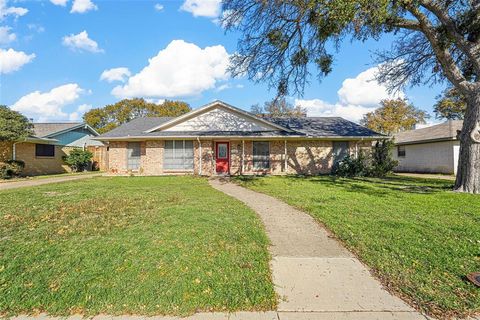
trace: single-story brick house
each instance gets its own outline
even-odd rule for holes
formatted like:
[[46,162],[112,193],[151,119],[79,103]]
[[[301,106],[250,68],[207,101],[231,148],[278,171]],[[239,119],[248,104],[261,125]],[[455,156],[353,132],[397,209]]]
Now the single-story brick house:
[[420,129],[406,131],[395,134],[394,137],[396,148],[393,153],[394,159],[398,161],[398,165],[394,171],[401,172],[434,173],[451,174],[456,174],[458,163],[460,142],[457,136],[462,129],[463,121],[459,120],[451,120],[444,123]]
[[22,173],[24,175],[39,175],[69,172],[70,168],[63,162],[63,156],[67,155],[72,148],[103,147],[103,142],[91,139],[99,135],[93,128],[86,124],[82,123],[34,123],[33,126],[34,135],[28,137],[24,140],[9,144],[8,151],[4,156],[5,160],[11,159],[25,161],[25,167]]
[[330,172],[335,161],[339,160],[348,154],[356,154],[362,149],[370,149],[374,140],[383,139],[387,137],[354,123],[338,117],[267,118],[259,117],[220,101],[215,101],[176,118],[138,118],[131,121],[95,138],[108,144],[109,172],[123,174],[131,172],[146,175],[154,175],[187,173],[210,176],[220,174],[321,174]]

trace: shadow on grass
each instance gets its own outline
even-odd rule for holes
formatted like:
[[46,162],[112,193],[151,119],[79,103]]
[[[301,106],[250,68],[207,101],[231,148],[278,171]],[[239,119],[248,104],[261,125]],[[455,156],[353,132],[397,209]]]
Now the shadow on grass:
[[[405,193],[426,194],[431,194],[453,190],[453,183],[444,180],[422,179],[409,177],[391,176],[383,178],[369,178],[365,177],[353,178],[345,178],[328,175],[315,176],[293,175],[280,177],[289,182],[295,183],[303,181],[309,181],[315,183],[320,183],[324,185],[343,189],[344,191],[356,193],[362,193],[373,196],[382,196],[391,195],[392,191]],[[241,176],[234,178],[239,182],[247,186],[261,186],[266,184],[265,180],[269,177],[259,176]]]

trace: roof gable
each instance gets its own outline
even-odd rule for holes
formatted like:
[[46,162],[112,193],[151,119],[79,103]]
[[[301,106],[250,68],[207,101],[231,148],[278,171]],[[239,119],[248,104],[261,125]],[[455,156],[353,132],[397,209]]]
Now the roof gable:
[[83,123],[34,123],[33,125],[34,135],[37,137],[49,138],[80,128],[84,128],[92,133],[93,135],[98,136],[99,134],[92,127],[87,124]]
[[281,130],[290,131],[290,130],[272,122],[259,118],[254,115],[243,110],[239,109],[220,101],[216,101],[206,105],[158,126],[154,127],[146,131],[149,133],[157,131],[180,131],[184,132],[193,131],[235,131],[240,132]]

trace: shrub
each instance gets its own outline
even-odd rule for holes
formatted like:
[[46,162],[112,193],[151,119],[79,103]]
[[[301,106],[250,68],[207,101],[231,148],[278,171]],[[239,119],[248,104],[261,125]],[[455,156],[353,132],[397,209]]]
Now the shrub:
[[370,176],[379,177],[383,177],[392,172],[394,168],[398,165],[398,162],[393,159],[391,151],[394,146],[393,140],[385,140],[383,141],[377,141],[374,146],[372,152],[371,157],[371,161]]
[[355,177],[364,176],[368,175],[369,170],[367,160],[363,153],[360,153],[358,157],[353,157],[349,155],[335,165],[332,172],[335,175],[343,177]]
[[69,155],[63,157],[64,162],[71,168],[73,172],[78,172],[82,171],[86,169],[90,163],[92,158],[93,158],[93,154],[90,151],[81,149],[82,148],[75,148],[70,151]]
[[371,154],[367,155],[361,152],[356,158],[349,155],[335,165],[332,171],[332,174],[343,177],[361,177],[365,176],[370,177],[383,177],[392,171],[395,166],[397,166],[398,162],[394,160],[391,155],[391,150],[394,146],[393,141],[389,140],[376,142],[372,150]]
[[8,161],[1,163],[0,164],[0,178],[3,179],[8,179],[19,176],[23,170],[26,164],[22,161],[16,160],[8,160]]

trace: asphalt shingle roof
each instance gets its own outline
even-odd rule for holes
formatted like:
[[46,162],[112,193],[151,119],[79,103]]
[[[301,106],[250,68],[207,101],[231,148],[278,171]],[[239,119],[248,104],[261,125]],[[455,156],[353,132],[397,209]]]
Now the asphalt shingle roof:
[[463,123],[463,121],[459,120],[451,120],[444,123],[425,128],[401,132],[394,135],[396,145],[397,144],[404,144],[428,141],[448,140],[452,140],[457,138],[457,131],[461,131]]
[[82,123],[73,123],[69,122],[71,123],[35,123],[33,124],[34,128],[34,135],[37,137],[48,137],[53,134],[57,132],[63,131],[80,125]]
[[264,118],[266,120],[286,128],[290,130],[255,131],[251,132],[241,131],[156,131],[149,133],[145,132],[174,118],[171,117],[150,117],[146,118],[137,118],[110,131],[99,136],[98,138],[137,137],[163,137],[186,136],[251,136],[249,137],[276,136],[282,137],[291,136],[322,137],[340,137],[344,136],[355,137],[381,136],[378,133],[342,118],[334,117],[315,117],[293,118]]
[[145,136],[149,135],[145,133],[145,131],[162,124],[173,119],[173,117],[146,117],[142,118],[138,118],[134,119],[127,123],[123,124],[116,128],[104,134],[100,135],[100,137],[117,137],[140,136]]
[[334,136],[349,136],[353,137],[376,136],[380,136],[381,134],[340,117],[300,117],[296,118],[265,118],[268,120],[284,127],[304,134],[308,136],[318,137],[327,136],[329,137]]

